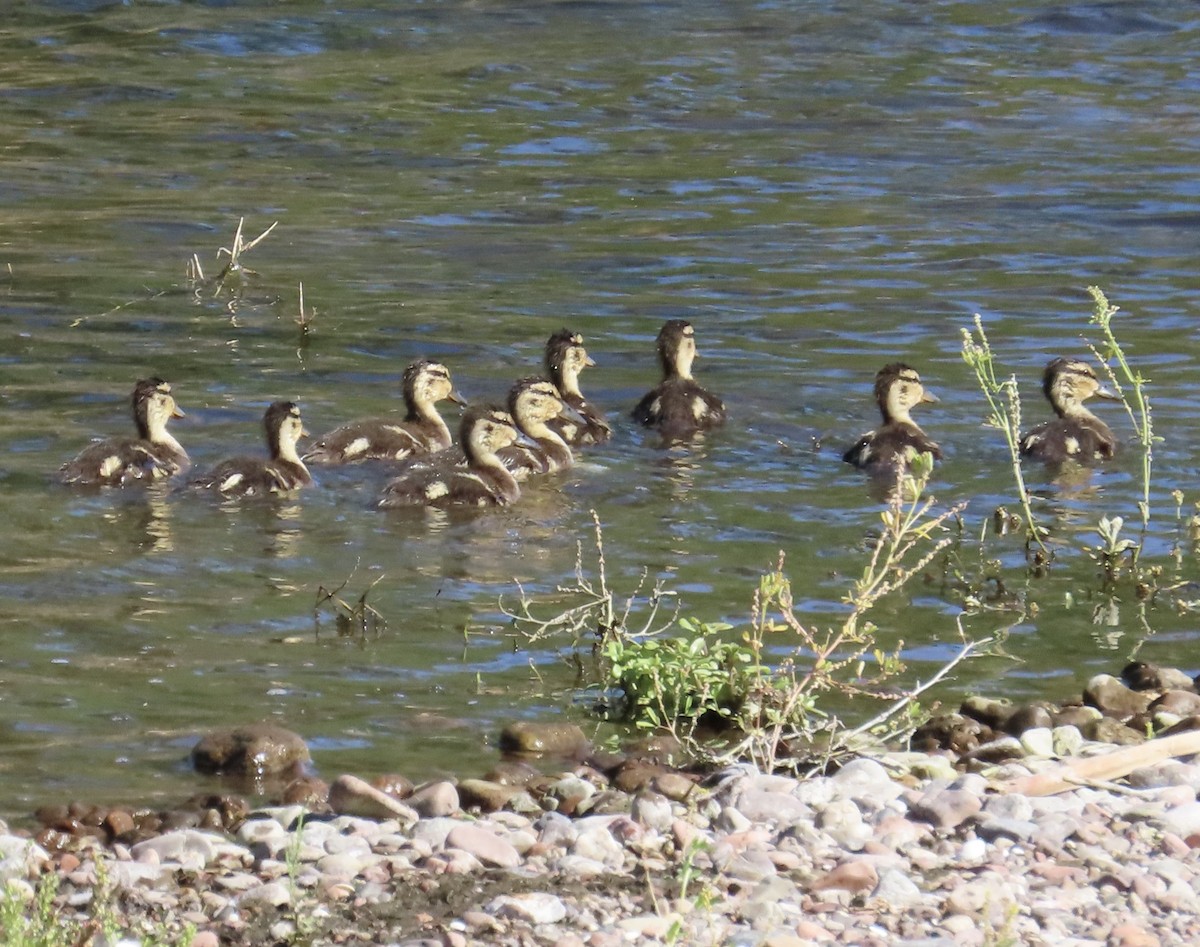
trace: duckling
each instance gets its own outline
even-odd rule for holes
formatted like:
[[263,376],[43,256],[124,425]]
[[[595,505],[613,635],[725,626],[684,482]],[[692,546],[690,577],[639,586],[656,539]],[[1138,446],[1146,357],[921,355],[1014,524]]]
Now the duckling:
[[940,449],[910,417],[910,410],[918,404],[937,402],[937,398],[925,389],[917,372],[906,364],[892,363],[880,370],[875,378],[874,394],[882,414],[883,424],[877,429],[864,435],[843,455],[843,460],[876,476],[894,476],[898,469],[920,454],[929,452],[935,460],[942,457]]
[[584,348],[582,336],[565,328],[551,335],[546,345],[544,365],[548,376],[558,390],[564,402],[571,407],[582,417],[583,423],[561,416],[547,422],[570,446],[604,443],[611,438],[612,432],[603,415],[587,403],[579,387],[579,375],[583,368],[596,365]]
[[132,411],[138,438],[116,437],[93,443],[60,469],[60,481],[69,484],[104,485],[120,486],[131,481],[166,479],[185,470],[190,466],[190,459],[180,444],[166,429],[169,419],[184,416],[171,395],[171,386],[160,378],[153,377],[137,381],[131,397]]
[[663,381],[643,397],[632,413],[634,419],[643,426],[659,428],[669,438],[686,438],[698,432],[719,426],[726,421],[726,411],[721,399],[701,387],[692,377],[691,370],[696,351],[693,325],[684,320],[670,320],[664,324],[657,337],[657,351],[664,377]]
[[383,508],[465,505],[482,506],[503,506],[515,502],[520,496],[520,485],[496,454],[515,443],[522,437],[509,413],[494,407],[480,406],[466,409],[461,423],[460,438],[468,465],[466,469],[455,465],[453,458],[445,454],[411,464],[404,473],[387,484],[378,505]]
[[375,418],[353,421],[336,428],[319,438],[303,458],[306,462],[318,464],[339,464],[371,459],[402,460],[414,455],[434,453],[445,449],[451,445],[450,429],[435,408],[436,402],[448,400],[460,405],[464,403],[453,387],[448,369],[442,364],[427,360],[419,360],[408,366],[403,375],[402,388],[407,411],[403,421]]
[[192,486],[204,489],[212,489],[224,496],[250,496],[290,492],[313,482],[310,473],[298,454],[296,446],[300,438],[306,435],[298,406],[293,402],[279,401],[271,404],[266,410],[263,422],[270,459],[240,456],[223,460],[210,471],[192,481]]
[[1043,374],[1043,392],[1057,415],[1055,419],[1037,426],[1025,434],[1020,441],[1020,455],[1052,464],[1061,464],[1069,459],[1085,463],[1113,458],[1118,443],[1110,428],[1083,405],[1091,397],[1120,401],[1119,396],[1103,386],[1090,366],[1085,361],[1058,357],[1048,363]]
[[510,390],[507,405],[509,413],[530,443],[512,445],[499,452],[502,461],[518,480],[523,481],[533,474],[551,473],[568,468],[574,464],[573,453],[567,443],[552,425],[555,420],[564,418],[577,425],[582,425],[582,417],[565,403],[555,385],[543,378],[529,377],[517,381]]

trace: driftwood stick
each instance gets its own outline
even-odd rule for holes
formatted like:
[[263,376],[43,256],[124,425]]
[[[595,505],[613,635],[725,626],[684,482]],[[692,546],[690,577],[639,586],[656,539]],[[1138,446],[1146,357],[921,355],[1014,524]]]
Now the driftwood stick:
[[1127,775],[1133,770],[1172,758],[1200,753],[1200,729],[1156,739],[1096,756],[1076,758],[1050,770],[1002,783],[995,787],[1003,791],[1032,796],[1050,795],[1069,790],[1089,781],[1110,781]]

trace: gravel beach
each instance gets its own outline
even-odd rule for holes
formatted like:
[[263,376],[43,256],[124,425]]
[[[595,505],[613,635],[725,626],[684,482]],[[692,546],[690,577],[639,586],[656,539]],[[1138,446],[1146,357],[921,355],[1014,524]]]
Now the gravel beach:
[[[1171,758],[1134,770],[1118,784],[1084,785],[1041,797],[1003,789],[1030,775],[1055,769],[1065,748],[1075,760],[1113,752],[1112,745],[1085,742],[1075,727],[1056,727],[1003,738],[964,769],[942,754],[900,753],[852,760],[831,775],[795,779],[738,767],[698,779],[661,774],[630,793],[609,784],[585,765],[553,777],[541,802],[517,791],[496,811],[465,811],[467,792],[451,782],[431,783],[399,802],[351,776],[336,779],[331,796],[343,812],[377,810],[370,815],[313,813],[298,805],[254,810],[231,832],[179,827],[129,846],[86,837],[60,851],[47,851],[27,832],[0,832],[0,874],[12,895],[32,898],[40,877],[55,872],[60,882],[56,904],[64,916],[86,917],[102,898],[110,905],[115,937],[96,932],[92,944],[132,944],[149,931],[170,943],[215,944],[535,944],[604,947],[635,943],[763,945],[1034,945],[1118,947],[1200,943],[1200,763]],[[547,800],[569,801],[561,811],[547,811]]]

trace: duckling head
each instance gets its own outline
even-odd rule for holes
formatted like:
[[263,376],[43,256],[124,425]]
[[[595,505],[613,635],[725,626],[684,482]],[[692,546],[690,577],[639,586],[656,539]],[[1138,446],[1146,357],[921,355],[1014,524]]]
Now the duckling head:
[[492,457],[500,450],[521,440],[521,434],[510,414],[495,406],[483,405],[468,408],[463,417],[460,429],[460,441],[469,463],[476,463]]
[[552,335],[547,342],[544,362],[547,374],[563,394],[578,394],[578,377],[583,368],[596,365],[594,360],[588,356],[581,335],[565,328]]
[[408,366],[404,373],[402,382],[404,397],[411,411],[416,411],[419,405],[432,405],[441,400],[449,400],[460,405],[466,403],[454,389],[449,372],[445,365],[429,360],[420,360]]
[[679,319],[666,321],[657,337],[657,351],[661,366],[665,377],[677,376],[683,379],[691,379],[693,362],[697,354],[693,326],[686,320]]
[[171,393],[171,385],[160,378],[139,379],[135,387],[132,398],[133,416],[141,438],[159,441],[166,430],[167,422],[172,418],[185,417],[183,413],[178,407]]
[[1092,397],[1110,400],[1120,400],[1119,396],[1103,386],[1088,363],[1082,360],[1059,357],[1048,362],[1043,375],[1043,392],[1057,414],[1064,417],[1070,416],[1091,415],[1082,403]]
[[534,376],[517,381],[509,392],[508,401],[509,412],[522,431],[531,436],[543,437],[549,434],[546,422],[560,415],[564,409],[564,403],[556,387],[549,381]]
[[299,407],[292,401],[277,401],[270,405],[264,415],[264,427],[268,448],[272,457],[300,463],[296,450],[296,446],[300,439],[308,435],[303,425]]
[[908,365],[901,363],[892,363],[880,370],[876,377],[874,393],[881,410],[884,422],[897,421],[912,423],[909,411],[917,405],[923,403],[935,403],[939,399],[925,389],[918,373]]

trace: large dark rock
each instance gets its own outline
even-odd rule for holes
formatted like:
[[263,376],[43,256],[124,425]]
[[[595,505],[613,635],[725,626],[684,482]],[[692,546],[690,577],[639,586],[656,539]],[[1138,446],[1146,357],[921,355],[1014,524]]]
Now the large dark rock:
[[571,757],[584,753],[588,747],[588,741],[582,730],[576,724],[562,723],[543,723],[528,721],[521,721],[506,725],[500,735],[500,746],[503,751],[515,753]]
[[311,758],[303,738],[293,732],[273,724],[263,723],[211,732],[200,740],[192,751],[192,763],[199,772],[259,777],[283,774],[297,770]]
[[1106,716],[1124,720],[1147,710],[1154,696],[1146,692],[1132,690],[1112,675],[1098,674],[1088,681],[1084,691],[1084,699],[1085,703],[1098,709]]

